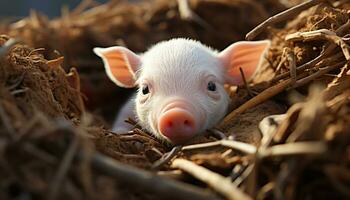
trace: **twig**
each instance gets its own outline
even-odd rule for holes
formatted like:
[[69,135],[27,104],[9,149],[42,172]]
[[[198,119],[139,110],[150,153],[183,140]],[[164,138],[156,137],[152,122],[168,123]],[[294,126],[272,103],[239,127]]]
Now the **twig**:
[[219,141],[204,143],[191,145],[185,146],[181,149],[184,151],[187,150],[191,150],[196,149],[205,148],[217,146],[224,146],[230,148],[235,149],[248,154],[254,154],[256,151],[256,147],[252,145],[245,143],[236,141],[228,140],[219,140]]
[[261,157],[281,156],[292,155],[296,155],[317,154],[321,154],[325,152],[326,152],[327,148],[326,144],[322,142],[296,142],[294,143],[290,143],[278,145],[275,145],[265,149],[259,149],[258,152],[258,156]]
[[290,85],[291,81],[290,79],[281,82],[265,90],[256,96],[249,100],[239,107],[226,116],[217,127],[220,131],[221,130],[229,125],[235,117],[249,109],[260,104],[261,103],[267,100],[281,92],[285,89]]
[[183,146],[175,146],[172,150],[164,155],[163,156],[163,157],[158,160],[152,165],[151,169],[155,170],[161,168],[163,165],[167,163],[173,158],[181,151],[182,147]]
[[250,97],[253,97],[254,96],[246,80],[245,74],[244,73],[241,67],[239,67],[240,73],[244,83],[245,88],[246,88],[248,93]]
[[287,58],[285,54],[286,54],[286,48],[284,48],[282,53],[281,60],[277,66],[275,71],[276,73],[279,72],[282,67],[282,65],[286,62]]
[[248,166],[248,163],[246,163],[242,162],[244,163],[235,165],[230,174],[231,181],[234,181],[241,176],[241,175],[245,170]]
[[14,97],[15,96],[18,94],[25,93],[30,90],[28,89],[30,88],[25,87],[27,88],[18,89],[16,90],[12,90],[11,93]]
[[1,101],[0,104],[0,118],[7,131],[8,131],[11,137],[14,137],[15,135],[15,129],[12,125],[12,123],[9,118],[9,117],[5,111],[3,105]]
[[303,3],[289,9],[269,18],[262,23],[260,24],[247,34],[246,37],[247,40],[252,40],[258,35],[267,27],[286,20],[291,18],[297,15],[302,11],[307,9],[320,3],[324,1],[325,0],[310,0],[308,1]]
[[346,23],[341,26],[336,30],[336,34],[339,36],[342,36],[347,30],[348,32],[348,30],[350,27],[350,18]]
[[341,47],[342,50],[346,59],[346,60],[350,60],[350,58],[349,45],[344,42],[341,37],[337,36],[336,33],[327,29],[320,29],[320,30],[305,32],[299,32],[287,35],[285,39],[287,40],[285,41],[293,41],[291,42],[300,41],[309,41],[321,39],[325,39],[334,43]]
[[192,10],[190,7],[189,2],[188,0],[177,0],[178,7],[181,19],[191,21],[193,21],[197,23],[203,27],[209,30],[214,31],[215,31],[211,26],[210,24],[209,24],[194,12]]
[[291,83],[289,83],[293,86],[296,81],[297,78],[296,65],[295,55],[291,48],[286,48],[286,57],[289,64],[291,79]]
[[0,47],[0,58],[6,54],[11,48],[12,47],[19,42],[19,40],[11,38],[10,39],[6,41],[4,45]]
[[227,199],[232,200],[248,200],[253,199],[250,197],[235,186],[229,179],[211,171],[190,161],[183,159],[175,159],[172,164],[171,166],[174,168],[178,168],[190,174],[196,178],[206,183],[207,184],[216,191],[221,194],[225,196]]
[[242,182],[250,175],[253,170],[255,166],[256,165],[252,164],[248,166],[247,166],[243,171],[241,175],[234,180],[233,184],[238,187],[239,187],[239,184],[240,186]]
[[267,199],[267,194],[271,193],[275,187],[275,183],[274,182],[270,182],[268,183],[261,188],[258,192],[256,198],[258,200],[262,200]]
[[51,185],[50,186],[48,195],[48,199],[52,199],[50,200],[56,199],[57,196],[60,189],[60,187],[63,181],[65,176],[67,173],[75,155],[77,151],[78,147],[78,139],[76,135],[75,134],[74,138],[65,154],[63,159],[59,167],[57,172],[54,177]]
[[209,128],[208,132],[213,134],[213,136],[218,138],[221,139],[227,139],[227,136],[222,132],[214,128],[210,129]]
[[81,13],[85,10],[89,8],[89,7],[94,5],[95,4],[94,0],[84,0],[82,1],[81,1],[79,5],[75,8],[74,9],[70,14],[71,15],[77,15]]
[[286,119],[286,114],[280,114],[278,115],[274,115],[266,117],[261,121],[260,120],[259,127],[261,134],[262,132],[262,137],[259,148],[267,148],[270,144],[273,138],[277,133],[277,129],[279,125],[282,121]]
[[23,73],[19,76],[18,76],[13,84],[6,88],[10,91],[11,91],[13,90],[23,83],[23,82],[26,72]]
[[287,89],[291,89],[299,87],[308,83],[313,80],[314,80],[319,77],[329,72],[342,66],[346,64],[346,62],[340,62],[342,63],[337,63],[333,65],[323,68],[321,68],[316,72],[312,74],[311,75],[306,77],[299,80],[290,88]]
[[181,199],[188,200],[186,199],[201,200],[212,200],[210,199],[218,200],[218,197],[212,193],[206,190],[201,189],[192,185],[184,183],[154,175],[146,171],[127,165],[121,163],[115,160],[101,154],[96,153],[93,157],[92,162],[93,167],[99,170],[104,174],[108,175],[115,178],[119,181],[134,188],[136,188],[152,192],[154,194],[160,199]]
[[56,157],[45,151],[30,143],[23,143],[25,144],[21,144],[24,150],[29,153],[35,157],[52,165],[54,165],[60,161],[56,158]]

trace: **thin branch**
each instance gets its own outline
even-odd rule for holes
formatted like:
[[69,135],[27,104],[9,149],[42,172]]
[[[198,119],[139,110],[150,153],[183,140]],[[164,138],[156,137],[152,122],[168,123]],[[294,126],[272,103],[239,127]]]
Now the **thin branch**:
[[249,109],[254,107],[276,95],[284,90],[290,85],[291,81],[290,79],[281,82],[265,90],[256,96],[249,100],[226,116],[217,127],[220,131],[221,130],[228,126],[232,121],[235,117]]
[[254,154],[256,151],[256,147],[252,145],[246,143],[230,140],[219,140],[219,141],[204,143],[191,145],[185,146],[181,149],[184,151],[187,150],[191,150],[196,149],[213,147],[218,146],[222,146],[234,149],[249,154]]
[[255,38],[267,27],[286,20],[294,17],[304,10],[305,10],[318,4],[324,1],[325,0],[310,0],[308,1],[303,3],[289,9],[276,15],[269,18],[262,23],[260,24],[247,34],[246,37],[247,40],[252,40]]
[[54,177],[51,185],[50,186],[48,195],[48,199],[52,199],[50,200],[56,199],[57,196],[65,176],[67,173],[71,165],[76,152],[77,152],[78,146],[78,140],[77,136],[74,136],[74,138],[65,154],[63,159],[60,165],[59,166],[58,170]]
[[204,182],[216,191],[226,197],[227,199],[232,200],[251,200],[252,198],[250,197],[234,185],[229,179],[211,171],[190,161],[183,159],[175,159],[172,164],[171,166],[174,168],[178,168],[190,174],[199,180],[203,181]]
[[337,63],[333,65],[323,68],[321,68],[316,72],[312,74],[311,75],[301,79],[296,82],[290,89],[296,88],[304,85],[308,83],[325,74],[333,70],[345,65],[347,63],[345,62],[340,62],[342,63]]
[[284,48],[282,53],[281,60],[277,66],[275,72],[278,73],[284,64],[286,62],[287,58],[285,54],[286,54],[286,48]]
[[258,152],[258,156],[262,157],[283,156],[296,155],[317,154],[321,154],[325,153],[327,149],[327,145],[323,142],[296,142],[294,143],[290,143],[278,145],[275,145],[265,149],[259,149]]
[[291,50],[293,49],[287,48],[286,51],[286,57],[289,64],[291,79],[291,83],[289,84],[294,85],[294,82],[295,84],[297,78],[296,65],[295,55],[293,51]]
[[248,84],[244,73],[241,67],[239,67],[240,73],[243,80],[244,85],[247,90],[250,97],[253,97],[254,96]]
[[222,132],[214,128],[210,129],[207,131],[212,134],[213,134],[213,136],[219,139],[227,139],[227,136]]
[[3,106],[2,102],[0,102],[0,118],[4,126],[9,133],[11,137],[13,137],[17,134],[15,134],[15,129],[12,124],[13,124],[10,120],[10,119]]
[[210,199],[218,200],[219,198],[215,195],[207,190],[202,189],[189,184],[184,183],[166,178],[154,175],[144,170],[140,169],[134,167],[129,165],[123,164],[115,160],[101,154],[96,153],[92,159],[92,163],[93,167],[99,170],[104,174],[115,178],[119,181],[134,188],[138,188],[138,190],[144,190],[149,191],[156,195],[160,199],[182,199],[186,200],[190,199],[197,200],[212,200]]
[[177,0],[178,8],[180,15],[181,19],[189,21],[193,21],[197,23],[203,27],[209,30],[214,31],[215,31],[211,26],[210,24],[209,24],[194,12],[192,10],[190,7],[189,2],[188,0]]
[[254,169],[255,165],[254,164],[250,164],[252,165],[247,166],[243,171],[241,175],[236,178],[233,183],[234,185],[238,187],[238,186],[242,184],[243,181],[247,179],[247,178],[251,173]]
[[158,160],[152,165],[151,169],[155,170],[160,168],[165,164],[167,163],[172,159],[182,150],[182,146],[175,146],[172,150],[164,155],[163,156],[163,157]]

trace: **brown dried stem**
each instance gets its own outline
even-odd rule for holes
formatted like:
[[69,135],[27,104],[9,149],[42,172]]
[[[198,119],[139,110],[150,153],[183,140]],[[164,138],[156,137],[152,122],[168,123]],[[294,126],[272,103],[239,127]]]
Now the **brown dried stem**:
[[77,151],[78,147],[79,140],[78,140],[77,136],[75,136],[68,149],[59,167],[56,175],[54,176],[53,181],[51,185],[49,190],[48,199],[52,199],[50,200],[56,199],[57,196],[64,178],[68,171],[73,161],[75,155]]
[[239,66],[240,73],[243,80],[244,85],[249,95],[249,96],[253,97],[254,96],[247,82],[243,69],[240,67]]
[[245,143],[237,141],[229,140],[219,140],[219,141],[204,143],[191,145],[185,146],[182,149],[183,151],[188,150],[198,149],[203,148],[207,148],[217,146],[221,146],[219,145],[226,147],[241,151],[242,152],[249,154],[254,154],[256,151],[256,147],[252,145]]
[[232,200],[238,200],[236,199],[245,200],[250,200],[251,198],[246,194],[236,187],[229,179],[211,171],[190,161],[183,159],[175,159],[172,164],[171,166],[174,168],[178,168],[190,174],[196,178],[206,183],[207,184],[216,191],[221,194],[225,196],[227,199]]
[[299,80],[290,88],[288,89],[296,88],[304,85],[314,80],[327,73],[344,65],[347,62],[340,62],[342,63],[337,63],[333,65],[323,68],[321,68],[316,72],[312,74],[311,75],[306,77]]
[[175,146],[172,150],[164,155],[163,156],[163,157],[158,160],[153,164],[151,168],[155,170],[161,168],[163,165],[167,163],[172,159],[182,150],[182,146]]
[[308,1],[303,3],[289,9],[276,15],[269,18],[262,23],[260,24],[246,35],[246,39],[248,40],[252,40],[263,31],[267,27],[286,20],[291,18],[297,15],[302,11],[307,9],[320,3],[324,1],[325,0],[310,0]]
[[290,79],[281,82],[265,90],[256,96],[249,100],[226,116],[217,127],[220,131],[226,127],[230,124],[232,120],[240,114],[253,107],[258,105],[263,102],[267,100],[281,92],[285,89],[290,85],[291,81]]
[[259,149],[258,152],[258,156],[261,157],[282,156],[296,155],[317,154],[321,154],[325,152],[326,152],[327,148],[326,144],[323,142],[297,142],[293,143],[290,143],[278,145],[275,145],[268,148]]
[[174,194],[176,194],[176,199],[186,199],[203,200],[220,199],[215,195],[208,191],[204,191],[197,187],[184,183],[154,175],[148,172],[119,162],[106,156],[96,153],[92,159],[92,163],[93,167],[99,170],[103,173],[110,176],[114,177],[121,182],[136,188],[145,190],[150,191],[154,194],[160,199],[175,199]]
[[297,78],[296,65],[295,55],[293,51],[291,50],[293,49],[287,48],[286,50],[286,54],[287,60],[289,64],[291,79],[291,85],[295,85],[293,84],[295,83]]

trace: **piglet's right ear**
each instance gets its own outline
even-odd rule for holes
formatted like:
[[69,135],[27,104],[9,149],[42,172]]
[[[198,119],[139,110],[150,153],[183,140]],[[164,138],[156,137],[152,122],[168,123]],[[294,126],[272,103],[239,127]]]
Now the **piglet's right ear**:
[[124,47],[115,46],[117,47],[101,48],[93,48],[94,53],[102,58],[106,72],[109,78],[120,87],[130,88],[135,87],[136,83],[136,76],[135,74],[137,70],[141,63],[140,57],[128,49]]

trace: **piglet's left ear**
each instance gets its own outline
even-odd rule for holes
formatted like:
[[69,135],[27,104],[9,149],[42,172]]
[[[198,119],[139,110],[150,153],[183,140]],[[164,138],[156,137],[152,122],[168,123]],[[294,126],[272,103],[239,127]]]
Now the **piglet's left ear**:
[[254,74],[260,65],[262,60],[263,56],[270,45],[270,40],[265,40],[263,41],[254,41],[250,42],[246,41],[234,43],[218,54],[218,59],[222,62],[226,72],[225,82],[231,84],[235,85],[239,85],[243,83],[242,77],[239,68],[241,67],[247,80],[249,80]]

